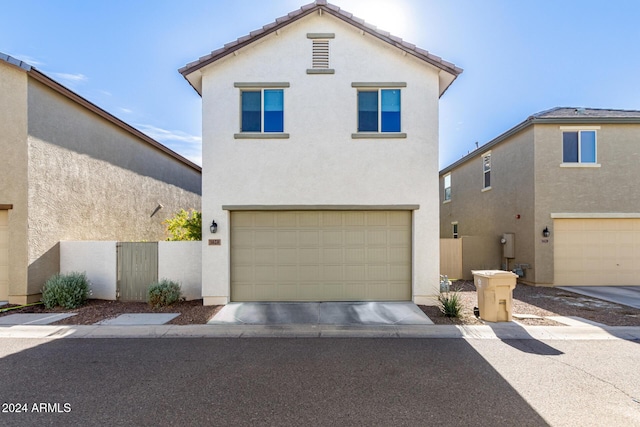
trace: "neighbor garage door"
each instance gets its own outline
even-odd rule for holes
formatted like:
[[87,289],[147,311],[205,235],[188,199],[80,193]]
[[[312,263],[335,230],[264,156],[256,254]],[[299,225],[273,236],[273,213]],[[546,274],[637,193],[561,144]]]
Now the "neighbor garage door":
[[640,219],[554,219],[555,236],[554,241],[554,259],[555,271],[554,284],[559,286],[566,285],[598,286],[611,285],[640,285]]
[[406,301],[411,299],[411,211],[236,211],[231,213],[231,301]]
[[0,301],[8,301],[8,284],[9,286],[8,277],[8,210],[0,210]]

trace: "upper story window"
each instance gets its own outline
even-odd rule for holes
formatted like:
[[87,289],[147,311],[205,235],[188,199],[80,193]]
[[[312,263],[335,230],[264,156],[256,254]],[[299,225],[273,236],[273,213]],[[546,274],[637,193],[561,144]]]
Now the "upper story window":
[[563,163],[582,163],[595,164],[597,160],[597,155],[596,130],[581,130],[579,131],[563,131]]
[[351,136],[355,138],[406,138],[406,134],[402,133],[401,106],[401,88],[406,87],[406,83],[352,83],[352,87],[358,88],[357,97],[357,133]]
[[444,193],[444,201],[450,201],[451,199],[451,174],[446,174],[443,179]]
[[491,152],[482,155],[483,178],[483,190],[491,188]]
[[382,89],[380,90],[362,90],[358,92],[358,132],[401,132],[401,93],[399,89]]
[[261,83],[237,83],[234,85],[240,89],[240,134],[235,134],[235,138],[287,138],[289,135],[284,133],[284,88],[290,85],[287,83],[267,83],[261,84],[265,87],[259,87]]

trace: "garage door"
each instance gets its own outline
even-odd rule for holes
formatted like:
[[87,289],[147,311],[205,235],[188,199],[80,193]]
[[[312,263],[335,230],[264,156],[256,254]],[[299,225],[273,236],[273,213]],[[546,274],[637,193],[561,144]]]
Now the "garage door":
[[8,287],[9,283],[8,278],[8,210],[0,210],[0,301],[8,301]]
[[640,219],[554,219],[554,226],[555,233],[554,254],[555,276],[554,284],[559,286],[566,285],[598,286],[611,285],[640,285]]
[[411,211],[238,211],[231,214],[231,301],[407,301],[411,299]]

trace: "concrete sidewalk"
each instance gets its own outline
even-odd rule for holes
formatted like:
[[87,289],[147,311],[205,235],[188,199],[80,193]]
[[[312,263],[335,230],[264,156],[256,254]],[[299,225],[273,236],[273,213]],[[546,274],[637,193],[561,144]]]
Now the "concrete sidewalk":
[[605,327],[588,325],[580,326],[523,326],[514,322],[475,326],[439,325],[399,325],[365,326],[311,325],[281,325],[277,326],[255,325],[137,325],[131,326],[97,325],[61,326],[47,325],[24,325],[0,326],[0,338],[58,339],[63,338],[247,338],[255,337],[268,338],[313,338],[322,337],[337,338],[426,338],[498,339],[505,340],[606,340],[619,339],[640,341],[640,327]]

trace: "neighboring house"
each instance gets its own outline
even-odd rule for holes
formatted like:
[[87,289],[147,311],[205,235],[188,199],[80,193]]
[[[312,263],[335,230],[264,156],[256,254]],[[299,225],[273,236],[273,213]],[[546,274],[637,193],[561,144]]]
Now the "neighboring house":
[[162,221],[181,208],[200,208],[201,168],[96,106],[27,64],[4,54],[0,54],[0,237],[0,302],[25,303],[39,299],[42,286],[49,277],[59,271],[59,240],[162,240],[166,238]]
[[462,70],[388,33],[382,32],[323,0],[294,11],[184,67],[180,71],[203,99],[203,223],[217,222],[217,233],[203,236],[203,295],[205,305],[234,301],[287,301],[412,300],[423,304],[439,292],[438,190],[437,186],[439,98]]
[[[575,108],[555,108],[531,116],[521,123],[440,172],[441,238],[451,238],[455,235],[483,237],[488,243],[475,250],[484,252],[491,262],[474,268],[504,268],[522,270],[522,281],[533,284],[562,286],[577,285],[640,285],[640,192],[635,188],[640,182],[640,111]],[[512,255],[504,259],[500,240],[506,232],[515,235]]]

